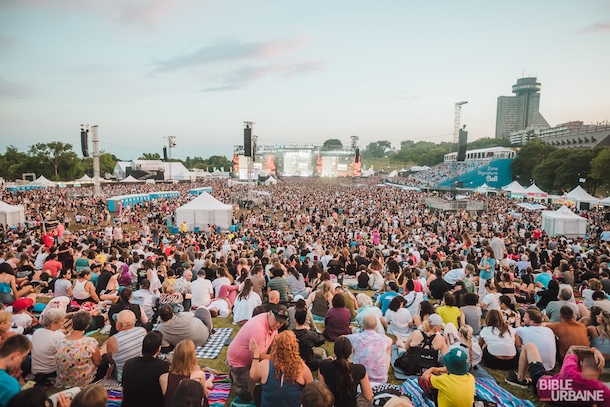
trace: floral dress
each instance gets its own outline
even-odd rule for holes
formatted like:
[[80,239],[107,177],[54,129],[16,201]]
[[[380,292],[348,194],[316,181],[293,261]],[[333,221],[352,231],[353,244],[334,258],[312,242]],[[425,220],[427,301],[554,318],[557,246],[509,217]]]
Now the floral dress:
[[58,365],[57,376],[57,387],[74,387],[76,386],[83,387],[89,384],[94,380],[97,368],[93,362],[92,358],[95,351],[98,346],[98,342],[94,339],[89,337],[84,337],[78,340],[73,340],[63,339],[58,343],[56,356],[56,360]]

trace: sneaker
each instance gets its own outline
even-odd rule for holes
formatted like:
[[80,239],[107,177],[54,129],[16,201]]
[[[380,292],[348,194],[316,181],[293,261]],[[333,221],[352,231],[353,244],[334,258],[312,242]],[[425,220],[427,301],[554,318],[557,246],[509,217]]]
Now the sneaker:
[[507,378],[505,380],[506,383],[510,385],[524,389],[527,389],[528,387],[531,383],[531,379],[529,378],[525,378],[524,380],[520,381],[517,376],[516,372],[511,372]]

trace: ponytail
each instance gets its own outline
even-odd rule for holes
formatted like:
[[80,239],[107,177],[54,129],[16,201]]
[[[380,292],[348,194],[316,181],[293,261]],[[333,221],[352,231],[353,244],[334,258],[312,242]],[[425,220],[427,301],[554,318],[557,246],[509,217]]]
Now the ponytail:
[[349,339],[343,336],[339,338],[335,341],[334,352],[335,350],[336,360],[334,361],[336,368],[336,384],[338,393],[344,399],[350,399],[354,397],[356,393],[356,385],[353,379],[350,364],[348,359],[352,352],[353,348]]

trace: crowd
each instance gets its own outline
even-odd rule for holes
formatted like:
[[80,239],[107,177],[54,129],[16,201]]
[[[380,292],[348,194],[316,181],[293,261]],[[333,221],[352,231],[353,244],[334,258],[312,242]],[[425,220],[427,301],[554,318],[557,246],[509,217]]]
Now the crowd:
[[[579,213],[590,221],[587,238],[548,237],[541,229],[540,213],[523,211],[504,197],[485,197],[488,209],[483,213],[433,211],[424,204],[425,194],[375,186],[376,182],[297,179],[265,187],[273,199],[262,207],[245,206],[233,213],[237,231],[219,231],[213,224],[196,234],[183,230],[173,236],[166,232],[175,208],[188,200],[192,184],[174,185],[181,197],[138,204],[110,214],[101,199],[69,199],[72,189],[3,193],[2,201],[25,203],[29,223],[14,230],[2,229],[0,248],[0,300],[6,308],[0,312],[0,407],[34,402],[45,387],[83,389],[72,401],[72,406],[105,404],[105,394],[94,382],[111,377],[123,385],[123,406],[165,406],[206,405],[214,375],[197,364],[195,348],[208,342],[218,318],[227,318],[240,329],[228,347],[227,364],[239,402],[283,406],[333,406],[411,406],[410,397],[388,383],[390,368],[418,377],[422,391],[441,406],[472,406],[475,399],[475,375],[484,368],[508,371],[507,384],[524,388],[533,386],[542,400],[551,396],[552,383],[570,378],[573,391],[598,392],[597,406],[610,405],[610,390],[598,379],[610,357],[610,282],[608,264],[610,234],[606,212],[594,210]],[[244,190],[213,181],[214,196],[233,203],[232,195]],[[152,186],[104,187],[107,195],[141,192]],[[102,346],[87,334],[98,329],[109,336]],[[334,341],[334,355],[330,357],[321,345]],[[170,363],[158,355],[173,352]],[[61,394],[60,406],[71,403]],[[392,350],[399,355],[392,363]]]
[[454,162],[445,162],[428,169],[411,174],[407,179],[408,185],[421,186],[429,186],[433,187],[441,183],[450,179],[464,174],[488,163],[488,161],[459,161]]

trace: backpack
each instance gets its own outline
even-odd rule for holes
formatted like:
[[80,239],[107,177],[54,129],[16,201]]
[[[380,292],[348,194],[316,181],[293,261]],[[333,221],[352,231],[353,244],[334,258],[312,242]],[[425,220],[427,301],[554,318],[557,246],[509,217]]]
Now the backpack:
[[407,375],[420,375],[422,371],[431,367],[435,367],[440,366],[438,359],[438,351],[433,348],[433,341],[436,335],[428,335],[422,332],[423,340],[418,346],[409,348],[409,350],[401,355],[394,363],[395,367],[402,371]]

